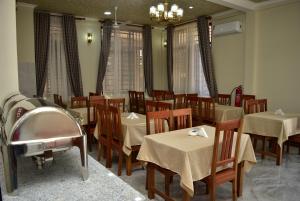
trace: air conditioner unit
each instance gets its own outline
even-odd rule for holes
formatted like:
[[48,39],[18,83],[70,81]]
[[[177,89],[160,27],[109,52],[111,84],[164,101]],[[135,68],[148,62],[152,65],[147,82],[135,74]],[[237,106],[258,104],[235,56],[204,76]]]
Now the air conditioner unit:
[[226,35],[229,34],[238,33],[242,32],[242,29],[240,21],[232,21],[232,22],[221,24],[215,25],[213,29],[213,35],[216,36]]

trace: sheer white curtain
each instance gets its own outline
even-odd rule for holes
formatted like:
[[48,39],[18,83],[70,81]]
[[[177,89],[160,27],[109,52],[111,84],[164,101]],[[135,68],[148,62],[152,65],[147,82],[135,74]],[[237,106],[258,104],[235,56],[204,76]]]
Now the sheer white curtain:
[[173,89],[175,93],[198,93],[199,96],[209,96],[206,81],[203,72],[200,53],[199,49],[198,40],[197,23],[191,23],[186,25],[175,27],[173,37]]
[[126,97],[128,94],[128,90],[144,91],[144,76],[143,61],[142,52],[143,46],[142,33],[142,29],[140,28],[123,27],[119,29],[114,29],[112,34],[110,54],[108,60],[106,72],[103,84],[103,88],[104,94],[111,96]]
[[62,96],[63,101],[67,102],[70,98],[72,94],[67,75],[66,67],[65,52],[63,40],[62,21],[62,17],[52,16],[50,18],[50,36],[49,41],[48,60],[48,64],[47,79],[44,92],[44,96],[48,99],[53,100],[53,94],[58,94]]

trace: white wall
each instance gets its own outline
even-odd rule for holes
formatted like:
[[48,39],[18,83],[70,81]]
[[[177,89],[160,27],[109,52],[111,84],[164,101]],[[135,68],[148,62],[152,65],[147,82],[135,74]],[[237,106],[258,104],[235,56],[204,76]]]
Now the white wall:
[[[244,83],[244,51],[245,29],[242,33],[238,33],[232,34],[213,37],[212,42],[213,57],[213,61],[215,68],[215,74],[219,93],[230,93],[233,88],[240,85]],[[215,25],[233,21],[239,21],[243,24],[242,29],[244,29],[245,20],[245,16],[240,13],[236,13],[235,15],[219,19],[213,19],[213,25]]]
[[300,73],[300,25],[299,21],[300,17],[300,2],[295,2],[289,4],[253,12],[244,13],[229,17],[223,17],[223,19],[214,19],[215,24],[225,21],[232,21],[237,19],[241,21],[243,25],[243,33],[219,37],[215,37],[213,43],[213,57],[216,71],[216,75],[219,92],[228,93],[235,86],[239,84],[243,84],[245,89],[245,93],[255,94],[259,98],[268,98],[268,109],[273,111],[280,107],[286,112],[300,113],[300,94],[297,92],[300,85],[300,81],[299,77]]
[[[100,38],[101,24],[96,20],[88,19],[86,20],[77,20],[76,22],[77,34],[79,54],[83,87],[84,95],[87,96],[89,92],[96,92],[96,84],[98,69],[100,50],[101,39]],[[93,39],[92,43],[87,43],[87,33],[92,33]]]
[[18,61],[18,72],[19,80],[20,92],[28,96],[33,96],[36,92],[35,64],[34,38],[34,26],[33,17],[34,6],[30,4],[21,3],[17,3],[16,20],[17,18],[17,39]]
[[152,43],[153,63],[153,75],[154,89],[161,90],[168,90],[167,75],[167,71],[166,48],[163,43],[166,41],[166,33],[165,29],[161,28],[153,28],[152,31]]
[[14,91],[18,91],[18,82],[17,59],[17,53],[16,30],[16,18],[15,5],[15,1],[9,0],[0,0],[0,22],[1,26],[0,37],[0,92],[0,102],[2,102],[4,97],[8,94]]
[[257,61],[257,87],[256,92],[259,97],[264,97],[268,98],[271,111],[278,108],[283,108],[284,111],[293,112],[300,112],[300,95],[299,91],[300,81],[299,77],[300,73],[300,2],[269,9],[258,11],[258,17],[259,21],[258,26],[258,45],[257,50],[258,54]]

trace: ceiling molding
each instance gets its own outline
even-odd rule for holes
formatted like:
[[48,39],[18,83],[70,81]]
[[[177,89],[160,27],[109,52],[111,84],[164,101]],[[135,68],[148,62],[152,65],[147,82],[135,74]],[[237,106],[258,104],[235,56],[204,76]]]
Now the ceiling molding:
[[34,8],[38,6],[34,4],[25,3],[21,2],[17,2],[16,5],[16,7],[23,7],[35,9]]
[[224,6],[241,11],[245,12],[259,10],[274,7],[295,2],[299,2],[299,0],[270,0],[256,3],[249,0],[207,0],[207,1],[218,4]]
[[259,3],[255,6],[255,10],[258,10],[270,8],[283,5],[286,4],[297,2],[299,2],[299,0],[268,0],[270,1],[266,1]]
[[246,12],[255,10],[255,7],[256,3],[246,0],[206,0],[208,1],[217,4],[234,9],[241,11],[242,11]]

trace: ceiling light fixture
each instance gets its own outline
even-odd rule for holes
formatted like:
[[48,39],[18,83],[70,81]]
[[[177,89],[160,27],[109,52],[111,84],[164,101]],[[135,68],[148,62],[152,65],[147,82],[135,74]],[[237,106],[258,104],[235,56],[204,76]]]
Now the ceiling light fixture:
[[194,7],[193,6],[189,6],[189,9],[193,9]]
[[178,7],[178,5],[174,4],[171,7],[169,11],[169,3],[165,2],[166,3],[160,3],[155,7],[156,6],[151,6],[150,9],[150,16],[151,20],[156,21],[160,23],[168,23],[179,22],[183,16],[183,9]]
[[111,11],[106,11],[105,10],[104,15],[108,15],[106,16],[111,15]]

